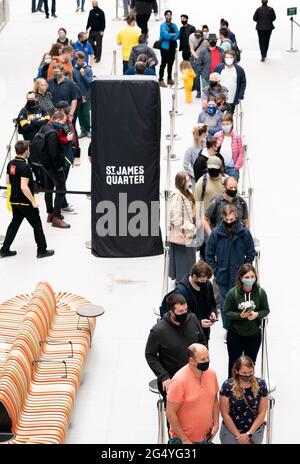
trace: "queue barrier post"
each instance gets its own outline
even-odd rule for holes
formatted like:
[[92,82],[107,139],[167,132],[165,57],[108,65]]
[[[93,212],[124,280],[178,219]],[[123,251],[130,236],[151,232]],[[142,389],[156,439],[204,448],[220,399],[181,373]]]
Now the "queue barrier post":
[[115,0],[115,7],[116,15],[113,19],[113,21],[119,21],[122,19],[119,16],[119,0]]
[[165,417],[164,406],[164,402],[157,385],[157,379],[155,379],[149,382],[149,390],[154,393],[159,395],[159,399],[157,401],[158,424],[158,436],[157,440],[158,444],[165,444],[166,442],[165,434],[166,428]]

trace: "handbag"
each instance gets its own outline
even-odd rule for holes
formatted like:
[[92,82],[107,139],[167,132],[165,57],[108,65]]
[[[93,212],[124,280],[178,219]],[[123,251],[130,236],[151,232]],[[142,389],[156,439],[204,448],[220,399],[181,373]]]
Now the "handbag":
[[158,40],[154,42],[153,47],[155,49],[161,50],[161,42],[162,41]]
[[[242,396],[247,408],[251,411],[254,417],[256,418],[257,415],[256,415],[254,411],[250,406],[247,399],[242,390],[241,388],[240,391],[240,392]],[[266,426],[266,421],[264,421],[259,428],[262,427]],[[255,444],[251,437],[249,440],[250,444]]]

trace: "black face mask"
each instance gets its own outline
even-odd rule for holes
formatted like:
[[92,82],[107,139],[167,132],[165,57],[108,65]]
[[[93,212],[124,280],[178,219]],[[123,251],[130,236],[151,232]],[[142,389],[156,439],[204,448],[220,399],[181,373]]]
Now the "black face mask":
[[209,81],[210,85],[210,87],[214,88],[215,87],[218,85],[218,82],[214,81]]
[[36,106],[36,101],[35,101],[29,100],[31,101],[27,101],[27,103],[29,107],[33,107]]
[[235,227],[237,221],[232,221],[234,222],[229,223],[224,220],[223,222],[226,229],[231,230]]
[[207,370],[209,367],[209,362],[204,362],[206,363],[198,363],[197,366],[198,369],[203,372]]
[[251,381],[253,377],[253,375],[245,376],[247,375],[242,375],[238,374],[240,379],[241,380],[245,382],[251,382]]
[[186,20],[182,20],[181,23],[184,27],[187,23],[187,21]]
[[187,313],[184,313],[180,315],[176,315],[174,312],[175,320],[175,321],[181,324],[185,322],[187,317]]
[[210,42],[209,40],[209,44],[211,47],[215,47],[217,43],[217,41],[215,40],[211,40]]
[[235,190],[230,190],[226,188],[226,194],[232,198],[236,197],[237,193],[237,192],[236,188]]
[[209,170],[208,168],[208,173],[210,177],[215,178],[219,177],[220,173],[220,169],[210,168]]
[[200,289],[204,289],[206,286],[206,282],[197,282],[199,281],[195,282],[195,283]]

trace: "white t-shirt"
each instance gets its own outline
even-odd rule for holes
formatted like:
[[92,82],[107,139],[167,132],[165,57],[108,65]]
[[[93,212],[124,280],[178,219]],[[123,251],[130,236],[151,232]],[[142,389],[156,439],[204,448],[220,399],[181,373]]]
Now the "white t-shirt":
[[221,73],[221,85],[226,87],[228,90],[228,96],[227,100],[231,105],[234,101],[236,93],[237,87],[237,74],[235,66],[229,67],[225,65],[225,66]]
[[221,147],[220,152],[224,159],[225,168],[226,167],[233,167],[234,165],[232,157],[232,137],[230,136],[225,136]]

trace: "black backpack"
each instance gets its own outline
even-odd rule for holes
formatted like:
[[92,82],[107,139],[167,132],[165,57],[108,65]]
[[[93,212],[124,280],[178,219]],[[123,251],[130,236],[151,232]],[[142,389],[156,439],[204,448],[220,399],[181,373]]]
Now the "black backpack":
[[225,42],[229,42],[231,46],[231,49],[235,52],[236,56],[236,62],[239,63],[241,59],[241,52],[237,44],[232,42],[231,40],[227,38],[225,41]]
[[38,132],[33,138],[30,144],[30,160],[31,164],[38,166],[42,166],[43,164],[47,163],[48,157],[46,146],[46,140],[48,135],[53,132],[56,132],[55,129],[48,124],[42,126]]

